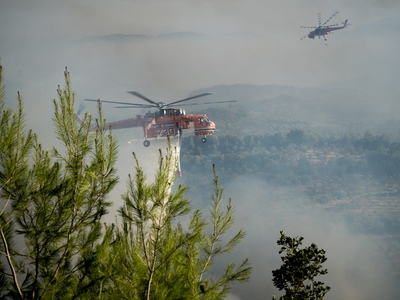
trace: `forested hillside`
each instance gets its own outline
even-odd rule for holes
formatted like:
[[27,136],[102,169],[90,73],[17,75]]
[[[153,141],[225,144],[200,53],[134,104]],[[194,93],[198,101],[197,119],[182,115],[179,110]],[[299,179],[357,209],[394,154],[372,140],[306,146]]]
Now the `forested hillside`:
[[209,170],[203,167],[213,164],[217,166],[220,176],[223,180],[228,181],[236,176],[247,175],[254,175],[267,182],[282,186],[295,185],[300,186],[304,189],[311,200],[320,203],[326,203],[330,201],[364,195],[376,194],[389,196],[400,195],[398,190],[400,177],[400,143],[388,139],[383,136],[374,135],[367,133],[360,137],[352,136],[324,137],[300,129],[280,133],[260,135],[248,135],[241,138],[232,135],[218,136],[211,136],[205,144],[195,137],[187,137],[182,144],[182,166],[187,174],[205,175]]
[[[215,164],[222,183],[226,185],[238,178],[255,178],[267,186],[273,186],[280,190],[296,188],[312,204],[343,215],[351,231],[358,234],[378,235],[385,239],[384,249],[396,264],[396,272],[400,274],[400,259],[397,253],[400,248],[400,158],[399,119],[389,112],[385,119],[383,112],[386,108],[377,109],[375,115],[372,108],[367,106],[360,107],[358,114],[354,103],[362,99],[344,98],[346,94],[331,94],[330,100],[317,101],[317,95],[323,95],[321,91],[290,88],[256,87],[255,92],[249,89],[235,98],[235,92],[223,93],[228,87],[218,87],[215,92],[215,98],[218,90],[221,95],[220,100],[237,99],[238,103],[208,108],[206,114],[217,123],[217,132],[203,144],[196,136],[185,137],[183,141],[181,162],[184,175],[183,181],[191,187],[189,191],[191,197],[200,201],[201,196],[209,183],[210,165]],[[245,94],[256,95],[245,104],[240,100]],[[260,99],[263,92],[267,95],[264,100]],[[232,86],[233,90],[240,90],[238,86]],[[243,185],[240,189],[248,189]]]

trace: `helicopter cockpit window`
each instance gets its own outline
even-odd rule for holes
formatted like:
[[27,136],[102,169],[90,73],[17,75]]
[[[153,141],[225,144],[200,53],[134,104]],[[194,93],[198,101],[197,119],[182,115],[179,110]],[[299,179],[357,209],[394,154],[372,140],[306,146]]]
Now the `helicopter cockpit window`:
[[209,119],[207,118],[209,117],[204,117],[203,120],[204,123],[205,121],[206,126],[210,126],[211,124]]

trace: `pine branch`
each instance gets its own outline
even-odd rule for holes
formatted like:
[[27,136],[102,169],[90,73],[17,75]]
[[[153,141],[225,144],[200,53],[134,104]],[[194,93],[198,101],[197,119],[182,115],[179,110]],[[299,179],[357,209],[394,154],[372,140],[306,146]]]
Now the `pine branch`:
[[17,273],[14,267],[14,265],[12,261],[11,254],[9,249],[7,240],[3,231],[3,229],[4,228],[0,227],[0,233],[3,244],[5,248],[5,255],[9,266],[11,270],[14,284],[16,287],[19,295],[23,300],[23,295],[20,287],[19,284],[17,276]]

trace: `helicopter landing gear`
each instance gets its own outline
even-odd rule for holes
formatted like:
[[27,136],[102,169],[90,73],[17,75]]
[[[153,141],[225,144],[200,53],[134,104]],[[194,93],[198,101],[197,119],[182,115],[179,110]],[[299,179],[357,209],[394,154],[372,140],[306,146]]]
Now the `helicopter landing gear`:
[[145,140],[143,143],[144,147],[149,147],[150,145],[150,141],[149,140]]
[[204,143],[206,142],[206,138],[204,136],[202,139],[203,144]]

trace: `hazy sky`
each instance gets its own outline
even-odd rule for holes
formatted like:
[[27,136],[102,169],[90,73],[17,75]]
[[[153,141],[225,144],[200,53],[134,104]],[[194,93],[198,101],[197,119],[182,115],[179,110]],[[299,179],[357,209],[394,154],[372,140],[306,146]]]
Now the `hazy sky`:
[[[155,100],[171,101],[184,98],[194,90],[221,84],[247,83],[252,84],[273,84],[303,87],[312,87],[335,82],[365,78],[380,83],[397,81],[400,67],[400,40],[397,28],[392,33],[390,27],[380,32],[364,30],[373,23],[397,18],[397,27],[400,16],[400,0],[251,0],[243,1],[225,0],[215,1],[152,0],[148,1],[118,0],[71,0],[67,1],[45,0],[0,0],[0,55],[6,81],[6,96],[12,106],[19,90],[25,102],[28,126],[39,132],[39,139],[50,145],[55,141],[46,137],[53,136],[52,117],[53,109],[51,100],[56,97],[57,84],[64,85],[63,68],[68,67],[77,99],[94,98],[123,101],[137,101],[125,91],[136,90]],[[375,268],[377,263],[372,261],[374,252],[368,253],[359,261],[351,261],[361,250],[371,246],[370,242],[352,240],[341,223],[334,220],[325,223],[328,218],[319,211],[313,211],[304,224],[304,231],[296,231],[296,221],[285,217],[288,234],[304,234],[307,241],[327,247],[333,273],[330,277],[337,299],[374,299],[386,286],[375,279],[369,270]],[[270,276],[271,264],[265,252],[277,254],[278,247],[273,243],[278,238],[281,222],[276,223],[272,216],[283,210],[268,194],[268,190],[260,189],[258,200],[250,205],[258,207],[249,211],[247,202],[238,203],[239,222],[249,234],[244,248],[251,249],[252,261],[259,266],[268,265],[264,269],[256,268],[254,280],[243,291],[266,293],[262,299],[269,299],[272,293]],[[352,26],[328,36],[328,47],[321,40],[299,39],[310,31],[299,26],[317,26],[317,14],[321,13],[324,22],[336,11],[340,12],[331,22],[340,24],[347,18]],[[145,34],[154,36],[174,32],[193,32],[203,34],[203,37],[135,40],[90,39],[113,34]],[[246,199],[245,191],[235,191],[236,184],[226,187],[226,192],[240,199]],[[363,275],[347,287],[347,279],[352,278],[352,271]],[[263,239],[259,239],[260,229],[272,226]],[[131,149],[125,145],[120,148],[124,156],[130,155]],[[304,208],[299,213],[294,205],[289,215],[302,215]],[[131,111],[119,111],[121,118],[130,116]],[[129,164],[124,163],[122,172],[130,172]],[[248,215],[245,211],[261,213],[256,217]],[[254,191],[262,184],[253,180]],[[340,260],[345,250],[349,251],[345,260]],[[373,289],[373,283],[379,284],[379,289]],[[275,255],[272,264],[279,262]],[[343,246],[348,242],[350,246],[346,250]],[[122,186],[126,179],[121,175]],[[108,111],[106,116],[117,112]]]
[[[54,97],[57,84],[63,84],[63,72],[66,65],[69,69],[77,99],[96,98],[125,101],[137,100],[126,94],[126,90],[138,90],[153,99],[170,101],[184,98],[193,90],[220,84],[246,83],[253,84],[273,84],[312,87],[332,82],[357,79],[368,75],[381,80],[386,76],[392,80],[398,72],[400,63],[398,34],[388,35],[359,33],[363,26],[389,18],[400,18],[400,2],[396,0],[311,0],[295,1],[283,0],[267,1],[263,0],[243,1],[172,1],[93,0],[65,1],[43,0],[34,1],[20,0],[8,1],[0,0],[0,56],[5,72],[8,100],[18,89],[27,102],[27,107],[36,113],[51,112],[50,99]],[[321,40],[299,39],[310,31],[299,27],[317,25],[317,14],[321,12],[323,21],[327,19],[336,11],[340,12],[331,22],[340,24],[347,18],[352,26],[328,36],[328,47]],[[95,41],[89,38],[113,34],[138,34],[159,35],[173,32],[193,32],[203,34],[203,37],[180,39],[165,39],[112,41],[104,39]]]
[[[180,98],[192,90],[219,84],[243,83],[312,86],[343,79],[356,78],[373,69],[378,55],[385,49],[399,49],[399,41],[391,39],[377,41],[373,35],[360,37],[354,32],[364,25],[384,19],[400,16],[400,1],[347,0],[259,1],[135,1],[125,0],[107,1],[103,0],[63,1],[46,0],[32,1],[20,0],[10,1],[0,0],[0,56],[5,67],[7,79],[16,82],[19,89],[31,82],[53,86],[61,81],[64,65],[69,67],[77,91],[91,97],[119,97],[124,94],[125,89],[140,88],[142,92],[151,92],[154,97]],[[187,31],[205,34],[205,38],[138,42],[103,42],[95,44],[83,38],[113,34],[144,34],[155,35],[180,31]],[[321,41],[306,39],[299,41],[309,30],[299,28],[303,25],[317,26],[317,13],[321,12],[323,21],[328,18],[336,11],[340,12],[330,23],[340,23],[348,19],[352,26],[328,36],[328,47]]]
[[[98,98],[123,101],[137,101],[125,91],[136,90],[153,99],[167,102],[184,98],[194,90],[221,84],[247,83],[252,84],[273,84],[303,87],[312,87],[341,81],[358,80],[365,77],[369,78],[362,89],[378,82],[394,82],[399,75],[400,63],[398,29],[400,14],[400,2],[396,0],[311,0],[295,1],[283,0],[267,1],[263,0],[241,1],[189,1],[75,0],[67,1],[39,0],[35,1],[19,0],[10,1],[0,0],[0,56],[5,72],[7,99],[14,102],[16,91],[20,91],[25,101],[25,107],[36,117],[27,122],[37,130],[49,130],[52,112],[51,99],[56,96],[55,90],[58,84],[64,85],[63,71],[66,65],[71,73],[72,87],[77,93],[77,101],[86,98]],[[348,18],[351,26],[328,36],[328,47],[321,40],[299,39],[308,33],[309,29],[301,29],[301,25],[312,26],[317,25],[317,14],[322,13],[322,21],[327,19],[336,11],[340,12],[331,21],[339,24]],[[145,34],[155,36],[173,32],[194,32],[204,35],[200,37],[139,40],[128,40],[92,39],[113,34]],[[367,25],[397,17],[397,31],[392,32],[386,27],[380,32],[363,32]],[[115,117],[131,117],[131,111],[119,111]]]

